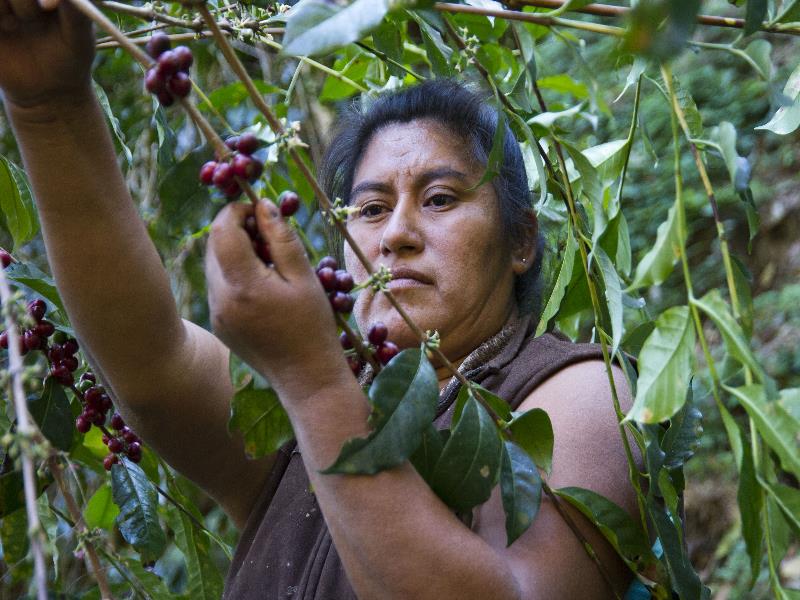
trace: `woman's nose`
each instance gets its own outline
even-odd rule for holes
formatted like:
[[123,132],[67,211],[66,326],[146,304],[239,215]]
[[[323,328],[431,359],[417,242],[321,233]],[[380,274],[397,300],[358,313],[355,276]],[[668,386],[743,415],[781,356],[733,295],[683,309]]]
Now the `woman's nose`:
[[420,252],[424,247],[424,240],[420,226],[420,215],[415,202],[408,199],[401,199],[395,206],[383,230],[380,245],[382,257],[394,254],[401,256]]

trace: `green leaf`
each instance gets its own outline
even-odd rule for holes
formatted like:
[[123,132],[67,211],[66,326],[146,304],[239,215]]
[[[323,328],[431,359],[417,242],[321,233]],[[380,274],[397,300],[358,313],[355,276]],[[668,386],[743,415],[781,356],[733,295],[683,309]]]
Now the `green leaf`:
[[[184,556],[186,565],[187,585],[185,592],[190,599],[217,600],[222,597],[223,585],[222,575],[210,556],[209,547],[209,539],[203,531],[199,530],[184,512],[171,504],[168,508],[168,517],[170,526],[175,533],[175,543]],[[187,510],[191,510],[188,499],[183,495],[174,483],[170,480],[169,493]],[[195,517],[201,517],[196,511],[192,511]]]
[[744,408],[752,419],[764,440],[778,456],[782,467],[796,477],[800,478],[800,446],[798,442],[798,432],[800,432],[800,422],[793,418],[783,407],[779,402],[767,402],[763,385],[749,385],[736,388],[724,386],[727,391],[731,393]]
[[476,383],[472,383],[468,386],[462,386],[457,397],[454,407],[452,421],[454,427],[460,419],[466,399],[473,396],[477,400],[476,393],[480,394],[481,398],[486,402],[499,417],[505,421],[511,421],[512,415],[510,408],[507,402],[498,396]]
[[778,505],[783,515],[794,531],[796,535],[800,535],[800,490],[779,483],[769,484],[762,481],[762,484],[771,497]]
[[28,407],[31,415],[36,422],[43,435],[58,449],[66,452],[71,448],[75,429],[73,417],[69,402],[62,386],[55,381],[52,377],[48,377],[45,382],[41,395],[28,397]]
[[625,419],[646,423],[657,423],[669,418],[678,411],[685,402],[694,354],[695,333],[687,306],[671,307],[660,315],[656,321],[655,328],[645,342],[639,357],[640,371],[635,402]]
[[423,431],[421,442],[415,451],[410,457],[410,461],[417,471],[430,486],[431,484],[433,472],[444,447],[444,441],[441,434],[432,423]]
[[783,90],[783,94],[793,102],[789,105],[779,107],[769,122],[761,126],[755,127],[755,129],[768,130],[780,135],[786,135],[796,130],[800,125],[800,65],[798,65],[790,76]]
[[434,418],[438,399],[438,383],[435,371],[422,351],[418,349],[407,349],[396,356],[376,377],[369,390],[369,398],[372,409],[368,422],[374,429],[367,438],[352,438],[346,442],[335,462],[321,473],[372,474],[399,465],[410,457],[420,445],[423,433]]
[[755,39],[749,43],[743,52],[755,63],[755,69],[762,78],[766,81],[770,81],[772,75],[773,67],[772,62],[770,57],[772,49],[772,45],[767,40],[759,39]]
[[593,251],[598,260],[601,274],[603,278],[605,299],[611,322],[612,339],[611,356],[615,355],[624,334],[623,311],[623,299],[620,278],[613,263],[603,249],[598,245]]
[[504,150],[506,127],[505,112],[498,112],[496,125],[491,148],[483,175],[478,183],[474,185],[471,189],[475,189],[488,182],[492,181],[500,172],[503,166]]
[[556,16],[564,13],[568,11],[577,11],[582,8],[592,3],[595,0],[566,0],[561,6],[553,10],[548,12],[548,16]]
[[166,537],[158,519],[158,501],[156,492],[154,487],[140,467],[124,458],[120,463],[114,464],[111,471],[113,501],[120,507],[120,513],[115,520],[124,539],[138,551],[145,562],[159,558],[166,547]]
[[663,465],[670,470],[682,467],[693,455],[703,431],[702,424],[702,414],[692,403],[692,389],[689,385],[687,392],[687,398],[684,405],[670,420],[670,426],[664,434],[661,444],[661,448],[665,454],[663,461]]
[[755,357],[749,346],[742,330],[728,310],[728,306],[717,289],[713,289],[700,300],[693,300],[694,305],[711,319],[722,334],[728,353],[745,366],[749,367],[758,380],[762,382],[766,381],[766,375],[762,367]]
[[565,487],[553,491],[559,496],[563,498],[576,508],[593,523],[627,564],[637,570],[639,565],[648,564],[655,561],[647,537],[638,525],[626,511],[610,500],[592,490],[576,487]]
[[420,31],[426,51],[426,55],[431,64],[432,69],[437,76],[442,77],[452,76],[453,70],[450,64],[450,58],[453,51],[444,41],[440,32],[418,15],[412,12],[411,15],[419,25]]
[[553,288],[539,320],[535,334],[537,337],[541,335],[546,331],[550,321],[558,312],[565,294],[568,286],[572,278],[573,267],[577,250],[577,243],[573,235],[571,226],[569,226],[563,259]]
[[288,55],[303,56],[323,55],[364,37],[373,29],[378,26],[388,11],[389,5],[386,0],[356,0],[343,8],[322,0],[301,0],[287,13],[286,28],[283,40],[283,53]]
[[27,179],[23,171],[3,156],[0,156],[0,206],[5,222],[6,227],[13,240],[14,251],[18,249],[35,236],[39,228],[37,215]]
[[636,290],[642,287],[661,284],[669,275],[672,271],[673,267],[679,256],[680,241],[679,237],[678,220],[676,205],[674,205],[668,210],[667,220],[658,227],[655,243],[636,266],[635,275],[628,291]]
[[774,22],[783,23],[795,22],[800,21],[800,0],[793,0],[784,5],[782,11]]
[[689,91],[681,85],[677,78],[673,78],[673,86],[675,90],[677,100],[685,115],[685,117],[691,137],[696,138],[703,138],[704,130],[701,115],[693,98]]
[[8,569],[12,569],[16,563],[22,562],[27,556],[29,548],[28,527],[27,515],[25,509],[19,509],[11,513],[4,515],[0,523],[0,541],[2,541],[2,555],[4,566]]
[[92,80],[93,86],[98,101],[125,156],[129,167],[133,166],[133,160],[132,153],[126,142],[126,137],[118,119],[114,114],[112,110],[107,96],[104,90],[96,81]]
[[574,166],[580,175],[580,179],[583,192],[589,200],[599,199],[603,197],[601,182],[597,171],[589,160],[578,148],[560,138],[559,141],[566,150],[573,161]]
[[710,138],[716,142],[725,162],[731,181],[737,192],[741,192],[748,188],[751,172],[751,168],[749,162],[746,158],[739,156],[736,150],[736,145],[737,133],[735,127],[729,122],[722,122],[719,126],[711,130],[710,134]]
[[253,459],[262,457],[275,452],[295,436],[287,414],[274,390],[270,388],[262,389],[256,388],[254,381],[250,381],[247,386],[235,393],[234,397],[231,403],[231,416],[227,426],[230,432],[236,431],[240,432],[244,440],[246,454]]
[[549,474],[552,468],[552,457],[554,438],[551,421],[548,414],[543,409],[534,408],[516,416],[509,424],[515,442],[527,452],[538,466]]
[[8,278],[17,283],[40,295],[46,300],[58,308],[61,312],[65,313],[64,307],[53,279],[33,265],[28,263],[14,263],[6,269],[6,274]]
[[750,583],[751,589],[760,572],[763,534],[761,513],[764,508],[764,492],[757,479],[750,444],[742,438],[742,462],[739,474],[737,500],[740,513],[742,534],[750,561],[751,576]]
[[[400,64],[404,64],[403,55],[403,41],[399,24],[388,20],[383,20],[379,26],[372,33],[373,43],[378,51],[382,52],[389,58]],[[402,79],[406,74],[404,70],[398,66],[391,63],[387,65],[390,74]]]
[[744,31],[745,36],[760,30],[767,14],[768,4],[767,0],[747,0],[746,5],[746,11]]
[[509,546],[527,530],[533,522],[538,512],[541,500],[542,482],[536,466],[526,452],[512,442],[504,440],[500,475],[501,497],[506,519],[507,546]]
[[600,144],[586,149],[583,153],[593,166],[597,169],[601,182],[607,182],[614,181],[621,173],[624,163],[625,154],[629,145],[629,139],[620,139]]
[[113,499],[111,485],[104,484],[98,488],[89,500],[83,512],[83,516],[88,528],[100,528],[106,530],[111,530],[120,511]]
[[23,486],[23,477],[21,471],[10,471],[0,475],[0,518],[12,513],[25,506]]
[[488,500],[499,475],[502,447],[501,440],[497,429],[489,414],[471,397],[466,401],[460,420],[453,430],[443,449],[432,476],[432,489],[450,507],[459,510],[467,510]]

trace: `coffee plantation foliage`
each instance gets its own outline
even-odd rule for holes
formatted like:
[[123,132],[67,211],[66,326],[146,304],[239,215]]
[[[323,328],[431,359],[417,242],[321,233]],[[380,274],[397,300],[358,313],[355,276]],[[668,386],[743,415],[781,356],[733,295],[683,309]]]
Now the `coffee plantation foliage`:
[[[655,596],[800,598],[800,449],[800,328],[797,229],[800,225],[798,127],[800,123],[800,1],[756,0],[721,2],[640,0],[627,19],[574,13],[589,2],[572,0],[559,10],[476,0],[453,5],[356,0],[352,3],[303,0],[290,7],[262,1],[208,5],[271,110],[303,143],[291,145],[314,170],[338,112],[351,103],[369,103],[377,94],[433,77],[456,77],[482,90],[517,134],[528,169],[532,201],[546,239],[540,330],[555,328],[576,340],[600,342],[624,363],[637,401],[623,424],[643,453],[646,471],[636,480],[643,518],[633,520],[602,498],[578,488],[554,491],[593,521]],[[84,436],[73,429],[81,394],[46,379],[45,357],[30,353],[23,374],[29,411],[42,434],[19,437],[8,372],[4,373],[0,515],[2,597],[35,596],[34,567],[22,494],[21,455],[32,456],[37,468],[39,512],[50,591],[70,597],[95,598],[101,596],[86,554],[90,545],[116,597],[217,598],[238,532],[217,506],[145,445],[140,462],[124,461],[107,472],[101,463],[108,452],[96,427]],[[181,315],[208,326],[202,259],[207,226],[226,199],[198,181],[198,172],[214,151],[181,107],[164,108],[143,90],[144,69],[104,31],[98,31],[95,87],[115,136],[120,166],[170,276]],[[189,44],[194,55],[192,100],[221,136],[251,132],[263,142],[257,155],[267,166],[255,189],[269,198],[294,188],[303,200],[295,221],[317,259],[336,243],[307,178],[287,155],[287,138],[276,136],[221,52],[192,5],[103,3],[102,9],[131,39],[147,37],[153,25]],[[30,193],[12,133],[0,119],[0,242],[18,261],[4,272],[19,294],[3,302],[9,307],[43,298],[51,320],[66,337],[73,334],[49,272]],[[257,457],[292,437],[276,397],[244,365],[233,363],[232,376],[240,389],[233,401],[230,429],[243,432],[249,453]],[[514,418],[484,395],[523,444],[506,450],[510,465],[535,461],[545,478],[552,447],[544,414]],[[426,372],[421,352],[399,359],[411,384],[387,394],[411,396]],[[744,19],[744,29],[694,26],[701,12]],[[480,14],[506,8],[547,19],[534,23]],[[460,422],[485,420],[486,410],[465,396]],[[535,480],[519,502],[534,516],[542,485]],[[488,159],[486,180],[501,157],[497,145]],[[81,353],[78,374],[91,367]],[[439,493],[454,508],[461,501]],[[679,525],[683,496],[686,526]]]

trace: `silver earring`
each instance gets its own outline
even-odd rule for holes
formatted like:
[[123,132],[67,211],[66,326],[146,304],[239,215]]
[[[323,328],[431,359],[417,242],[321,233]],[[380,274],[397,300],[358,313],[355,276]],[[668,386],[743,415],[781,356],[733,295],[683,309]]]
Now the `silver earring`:
[[527,263],[527,258],[522,258],[522,263]]

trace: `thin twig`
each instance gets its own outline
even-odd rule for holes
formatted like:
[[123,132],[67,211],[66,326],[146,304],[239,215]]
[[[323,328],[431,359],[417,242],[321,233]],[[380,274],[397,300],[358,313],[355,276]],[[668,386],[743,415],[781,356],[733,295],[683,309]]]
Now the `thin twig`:
[[109,0],[104,0],[98,3],[99,6],[110,11],[129,15],[150,21],[158,21],[166,25],[197,30],[202,29],[202,23],[198,20],[193,21],[174,17],[161,13],[150,8],[140,7]]
[[11,299],[11,290],[4,270],[0,268],[0,303],[3,308],[3,318],[8,341],[9,369],[11,381],[11,392],[17,424],[17,437],[22,465],[24,495],[28,525],[28,535],[34,559],[35,580],[38,600],[46,600],[48,596],[47,585],[47,573],[45,563],[41,524],[39,520],[37,504],[37,483],[31,447],[37,429],[30,419],[25,398],[22,377],[24,367],[20,351],[21,338],[13,314],[14,307]]
[[100,562],[93,544],[85,536],[87,530],[81,512],[71,491],[63,475],[62,468],[55,456],[51,456],[48,461],[50,470],[63,496],[74,527],[78,533],[79,537],[83,537],[83,546],[95,577],[103,600],[114,600],[105,570]]

